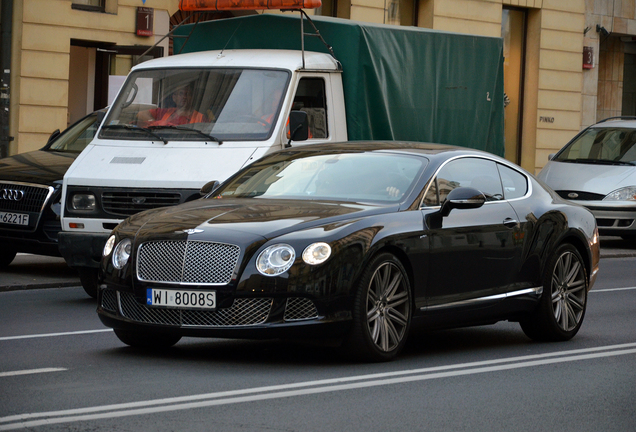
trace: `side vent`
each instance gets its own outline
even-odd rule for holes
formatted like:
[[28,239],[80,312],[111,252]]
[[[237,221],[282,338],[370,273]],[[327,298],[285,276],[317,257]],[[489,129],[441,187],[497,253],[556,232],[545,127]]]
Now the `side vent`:
[[141,164],[145,161],[146,157],[115,157],[111,160],[110,164]]

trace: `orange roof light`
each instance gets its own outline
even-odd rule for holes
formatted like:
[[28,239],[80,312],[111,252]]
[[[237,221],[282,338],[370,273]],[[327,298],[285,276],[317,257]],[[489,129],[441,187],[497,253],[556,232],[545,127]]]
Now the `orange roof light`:
[[180,0],[179,9],[183,11],[209,11],[232,10],[253,10],[276,9],[306,9],[317,8],[321,6],[321,0]]

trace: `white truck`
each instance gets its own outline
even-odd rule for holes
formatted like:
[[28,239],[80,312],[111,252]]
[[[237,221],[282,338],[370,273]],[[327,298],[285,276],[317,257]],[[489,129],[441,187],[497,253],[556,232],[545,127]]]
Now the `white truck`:
[[306,19],[279,15],[259,15],[200,23],[186,45],[192,52],[148,61],[133,67],[95,138],[68,169],[63,182],[62,232],[58,235],[60,251],[70,266],[78,269],[84,290],[93,297],[97,292],[97,270],[103,247],[112,229],[123,220],[141,211],[198,199],[204,186],[223,181],[241,168],[268,153],[290,146],[356,140],[404,140],[439,142],[483,149],[503,155],[503,99],[502,44],[500,39],[430,31],[414,28],[372,25],[334,19],[313,18],[322,36],[338,41],[339,47],[324,47],[319,41],[308,51],[304,45],[294,50],[288,44],[301,44],[301,38],[289,39]]

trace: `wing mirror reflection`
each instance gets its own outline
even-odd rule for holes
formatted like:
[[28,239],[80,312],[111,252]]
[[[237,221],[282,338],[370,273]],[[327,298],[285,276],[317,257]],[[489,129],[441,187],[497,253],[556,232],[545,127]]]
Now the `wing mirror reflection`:
[[217,189],[220,184],[218,180],[214,180],[207,183],[203,186],[201,187],[200,191],[200,195],[203,196],[207,195]]

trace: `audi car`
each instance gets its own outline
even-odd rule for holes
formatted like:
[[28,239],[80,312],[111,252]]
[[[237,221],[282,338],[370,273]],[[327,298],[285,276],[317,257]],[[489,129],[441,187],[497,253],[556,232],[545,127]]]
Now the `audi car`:
[[636,117],[613,117],[602,121],[583,130],[550,159],[550,160],[537,176],[562,197],[587,207],[595,215],[600,235],[622,236],[625,240],[636,241]]
[[67,128],[61,134],[59,130],[52,133],[46,145],[40,150],[23,153],[0,159],[0,269],[5,268],[12,262],[18,252],[52,256],[60,256],[57,241],[57,233],[61,231],[60,212],[60,202],[63,176],[74,160],[93,138],[106,112],[102,110],[89,114]]
[[599,260],[598,234],[594,217],[588,209],[565,201],[521,168],[490,153],[457,147],[420,143],[352,142],[302,146],[281,150],[251,164],[220,185],[212,183],[203,188],[209,193],[199,200],[167,208],[151,210],[131,216],[115,228],[105,246],[100,269],[97,314],[125,345],[150,349],[174,346],[183,337],[248,338],[295,338],[337,341],[346,352],[365,361],[387,361],[402,351],[414,323],[433,329],[491,324],[503,320],[518,322],[524,334],[535,340],[566,341],[582,328],[589,292],[597,276]]

